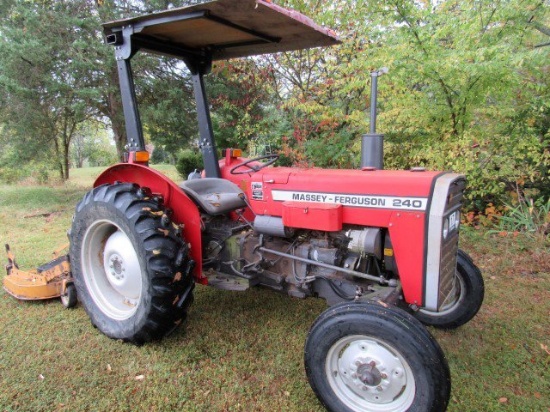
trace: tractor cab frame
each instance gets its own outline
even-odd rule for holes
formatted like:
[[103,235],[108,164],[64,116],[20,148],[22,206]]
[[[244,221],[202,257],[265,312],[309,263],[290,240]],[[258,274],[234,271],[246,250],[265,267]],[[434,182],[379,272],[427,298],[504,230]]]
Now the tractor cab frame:
[[144,151],[145,145],[130,60],[139,50],[175,57],[182,60],[191,72],[197,111],[200,139],[200,146],[203,156],[206,177],[221,177],[204,78],[211,70],[213,61],[263,54],[334,45],[340,42],[334,32],[317,25],[304,16],[263,0],[254,1],[249,0],[240,2],[218,1],[104,24],[105,35],[107,43],[115,46],[115,54],[118,70],[131,161],[136,161],[135,152]]

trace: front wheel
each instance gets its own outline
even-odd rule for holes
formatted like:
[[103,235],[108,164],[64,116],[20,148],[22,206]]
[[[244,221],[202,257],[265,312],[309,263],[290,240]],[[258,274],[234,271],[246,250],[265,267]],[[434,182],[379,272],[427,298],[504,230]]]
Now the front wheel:
[[406,312],[394,307],[385,307],[371,302],[355,303],[346,302],[329,308],[319,317],[310,330],[305,347],[305,367],[310,385],[323,405],[331,412],[407,412],[441,412],[446,409],[450,394],[450,372],[442,350],[423,325]]
[[160,199],[152,197],[149,191],[132,184],[115,184],[100,186],[87,193],[77,206],[71,231],[71,262],[73,278],[80,299],[94,326],[109,337],[139,344],[162,337],[173,330],[185,319],[187,309],[193,298],[192,292],[194,285],[191,275],[192,263],[188,256],[188,247],[181,237],[181,229],[171,222],[169,215],[162,205]]
[[65,291],[61,294],[60,298],[62,303],[65,308],[70,309],[75,307],[77,303],[77,294],[76,289],[73,283],[70,283],[66,285]]
[[484,282],[481,272],[467,253],[459,248],[457,258],[457,265],[455,273],[453,292],[451,292],[451,299],[437,312],[421,309],[415,313],[415,317],[423,323],[427,325],[437,327],[443,329],[453,329],[463,325],[472,319],[477,313],[481,307],[484,297]]

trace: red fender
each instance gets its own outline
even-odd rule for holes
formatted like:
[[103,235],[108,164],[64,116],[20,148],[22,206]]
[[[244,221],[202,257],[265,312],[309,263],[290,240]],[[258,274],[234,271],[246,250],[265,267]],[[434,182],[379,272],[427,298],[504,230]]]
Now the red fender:
[[203,284],[208,284],[207,277],[202,276],[202,251],[201,218],[197,207],[193,202],[173,181],[163,174],[146,166],[134,163],[122,163],[112,166],[99,175],[94,184],[95,187],[105,184],[112,184],[116,181],[137,184],[142,187],[148,187],[153,193],[162,195],[164,200],[164,205],[173,210],[172,220],[176,223],[184,225],[183,232],[185,239],[190,244],[190,255],[195,262],[194,275],[196,282]]

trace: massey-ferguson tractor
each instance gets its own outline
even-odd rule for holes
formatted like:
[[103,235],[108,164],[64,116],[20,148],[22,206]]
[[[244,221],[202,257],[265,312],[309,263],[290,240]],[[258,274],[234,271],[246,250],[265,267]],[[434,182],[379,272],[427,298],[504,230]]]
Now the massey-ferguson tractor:
[[[381,169],[381,136],[371,132],[363,137],[362,169],[355,170],[276,167],[277,154],[246,159],[240,149],[226,148],[218,158],[205,88],[205,77],[218,60],[339,44],[335,32],[319,26],[301,14],[278,6],[267,0],[220,0],[104,24],[106,42],[114,46],[128,139],[127,161],[106,169],[76,207],[70,235],[70,269],[79,300],[97,328],[107,336],[138,344],[164,337],[183,322],[192,300],[195,283],[238,292],[254,286],[267,287],[297,298],[321,297],[331,306],[313,323],[305,345],[305,368],[310,384],[322,404],[331,411],[445,411],[451,390],[449,367],[441,348],[422,324],[453,329],[471,320],[482,304],[484,289],[481,273],[466,253],[459,249],[459,222],[466,177],[455,173],[426,171],[422,168],[400,171]],[[130,62],[138,50],[179,58],[189,68],[194,88],[204,166],[202,177],[177,184],[148,165]]]

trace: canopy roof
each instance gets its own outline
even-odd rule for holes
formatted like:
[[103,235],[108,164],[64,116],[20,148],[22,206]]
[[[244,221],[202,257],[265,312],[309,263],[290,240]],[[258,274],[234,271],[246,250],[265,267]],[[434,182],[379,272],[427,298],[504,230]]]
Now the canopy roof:
[[218,60],[262,54],[303,49],[338,44],[339,40],[333,31],[320,26],[304,15],[275,5],[269,0],[219,0],[170,10],[138,17],[110,22],[103,25],[106,36],[118,36],[115,44],[122,44],[122,33],[131,33],[132,41],[140,48],[163,54],[181,57],[192,55],[207,55],[214,60]]

